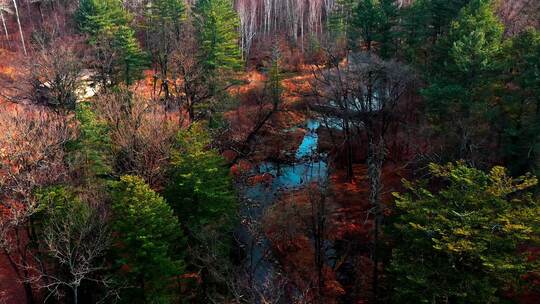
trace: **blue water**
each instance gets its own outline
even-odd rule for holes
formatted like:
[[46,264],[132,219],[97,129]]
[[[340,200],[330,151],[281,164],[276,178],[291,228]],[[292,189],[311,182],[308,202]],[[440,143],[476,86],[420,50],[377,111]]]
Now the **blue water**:
[[302,142],[298,148],[296,154],[296,159],[300,159],[313,156],[317,152],[318,144],[318,135],[317,131],[320,126],[320,122],[313,120],[309,120],[307,124],[307,129],[308,131],[304,137]]
[[249,225],[262,219],[267,208],[274,204],[282,194],[288,191],[298,189],[313,182],[324,182],[327,178],[328,168],[325,156],[317,153],[319,138],[317,132],[320,126],[320,122],[315,120],[308,120],[305,127],[307,131],[295,154],[296,160],[294,164],[282,164],[271,162],[263,162],[253,171],[254,175],[267,173],[273,176],[271,183],[262,183],[247,187],[241,190],[243,196],[247,203],[241,210],[241,216],[244,220],[245,225],[238,230],[238,239],[243,243],[248,255],[246,268],[252,275],[255,286],[262,286],[273,279],[275,272],[274,262],[269,242],[266,238],[255,235]]

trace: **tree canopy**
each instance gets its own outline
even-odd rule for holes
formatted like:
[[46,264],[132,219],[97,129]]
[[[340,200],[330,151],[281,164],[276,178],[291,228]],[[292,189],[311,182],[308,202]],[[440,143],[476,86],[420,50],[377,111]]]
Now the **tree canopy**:
[[[505,296],[500,287],[520,289],[524,275],[536,270],[539,264],[528,259],[528,252],[523,250],[524,246],[538,246],[540,241],[539,235],[540,203],[533,199],[530,189],[537,184],[537,179],[529,175],[516,179],[509,177],[504,167],[494,167],[488,174],[461,163],[451,163],[447,165],[430,165],[430,181],[404,182],[408,192],[401,194],[395,194],[397,213],[394,224],[396,247],[392,252],[391,273],[395,280],[394,289],[397,299],[404,303],[495,303]],[[435,191],[431,190],[433,184],[437,184]]]

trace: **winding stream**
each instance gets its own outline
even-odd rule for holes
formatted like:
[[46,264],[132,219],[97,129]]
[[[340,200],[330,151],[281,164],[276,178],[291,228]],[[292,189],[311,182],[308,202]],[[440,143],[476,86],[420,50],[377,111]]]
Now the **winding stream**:
[[252,172],[254,175],[269,174],[273,177],[269,183],[260,183],[244,188],[241,193],[247,203],[241,209],[241,216],[244,220],[237,233],[238,237],[246,252],[246,268],[254,286],[264,286],[272,281],[275,275],[275,260],[272,255],[270,243],[262,233],[260,228],[254,229],[262,219],[267,208],[274,204],[283,193],[300,188],[313,182],[323,182],[327,180],[328,170],[325,155],[321,155],[317,152],[319,140],[317,132],[321,124],[315,120],[307,120],[306,125],[307,131],[296,152],[294,164],[285,165],[273,162],[263,162]]

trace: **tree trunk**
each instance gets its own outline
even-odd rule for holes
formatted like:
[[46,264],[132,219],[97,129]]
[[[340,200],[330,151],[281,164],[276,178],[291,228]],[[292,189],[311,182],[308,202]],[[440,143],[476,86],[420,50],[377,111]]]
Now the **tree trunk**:
[[377,140],[368,130],[368,155],[367,159],[368,165],[368,177],[370,184],[370,194],[369,199],[374,215],[374,229],[373,252],[373,303],[378,303],[378,297],[379,273],[378,268],[379,260],[378,251],[380,234],[380,230],[382,222],[382,207],[380,199],[380,195],[382,188],[382,169],[385,157],[385,146],[383,137],[381,135]]
[[74,286],[73,289],[73,302],[74,304],[78,304],[78,286]]
[[353,157],[352,136],[350,128],[350,123],[347,118],[346,120],[345,118],[344,123],[345,138],[346,152],[346,160],[347,162],[346,167],[347,173],[346,177],[348,182],[352,182],[353,178],[354,178],[353,163],[354,159]]
[[18,11],[18,7],[16,1],[17,0],[13,0],[13,2],[15,10],[18,26],[21,39],[21,44],[22,42],[23,50],[26,57],[27,53],[24,37],[21,25]]
[[2,9],[0,7],[0,19],[1,19],[4,30],[5,35],[6,39],[6,43],[8,44],[8,47],[10,47],[9,39],[9,35],[6,24]]

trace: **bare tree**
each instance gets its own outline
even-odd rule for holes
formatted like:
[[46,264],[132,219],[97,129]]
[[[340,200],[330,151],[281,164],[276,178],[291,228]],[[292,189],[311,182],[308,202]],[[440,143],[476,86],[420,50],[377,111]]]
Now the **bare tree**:
[[76,39],[65,40],[60,38],[53,32],[45,36],[36,36],[34,57],[29,64],[30,84],[30,94],[29,98],[35,103],[45,105],[60,111],[67,110],[74,110],[76,103],[81,92],[82,85],[81,76],[82,68],[81,59],[75,48],[79,41]]
[[28,301],[32,304],[34,298],[31,284],[26,280],[29,276],[28,268],[31,264],[31,250],[28,245],[30,240],[36,240],[35,232],[32,228],[32,217],[38,209],[34,194],[35,189],[65,181],[68,175],[68,169],[64,161],[65,154],[64,149],[65,144],[73,138],[73,134],[65,117],[57,115],[48,111],[32,109],[22,107],[14,111],[0,111],[0,177],[0,207],[2,211],[0,219],[0,248],[5,254],[19,279],[24,285]]
[[173,117],[168,112],[164,105],[154,103],[124,89],[117,92],[109,92],[97,96],[94,101],[97,117],[107,124],[112,145],[112,156],[114,164],[114,174],[118,176],[128,174],[142,176],[151,186],[160,186],[164,181],[165,171],[169,162],[169,154],[179,128],[178,124],[172,121]]
[[37,262],[30,265],[29,271],[31,275],[28,279],[31,284],[41,289],[46,289],[48,294],[45,300],[52,296],[61,298],[66,296],[66,290],[70,291],[72,303],[79,304],[79,289],[83,283],[88,282],[108,286],[108,277],[99,274],[105,268],[103,258],[110,245],[110,235],[106,223],[106,214],[103,208],[96,205],[90,205],[76,197],[62,197],[63,202],[54,202],[59,198],[47,198],[42,202],[45,214],[40,243],[40,254],[33,255]]
[[211,81],[200,63],[200,50],[192,20],[189,17],[184,24],[180,40],[181,44],[177,46],[172,55],[172,71],[175,81],[174,86],[176,97],[180,104],[188,114],[190,122],[195,121],[197,118],[195,111],[198,106],[208,101],[215,95],[210,85]]
[[414,80],[413,72],[407,67],[397,62],[380,60],[377,56],[371,53],[356,53],[348,56],[344,62],[340,62],[336,58],[332,57],[330,68],[326,70],[320,70],[315,73],[315,82],[313,87],[317,88],[318,103],[313,107],[319,112],[327,116],[339,118],[343,121],[343,127],[346,139],[348,167],[347,176],[352,178],[352,155],[351,130],[356,129],[359,134],[364,133],[367,139],[367,146],[366,157],[370,187],[369,201],[372,207],[371,211],[374,221],[374,237],[372,255],[374,264],[373,273],[373,288],[374,298],[377,298],[379,261],[378,257],[378,246],[383,216],[383,208],[380,197],[383,188],[382,179],[382,171],[387,152],[386,143],[386,134],[390,126],[399,122],[398,106],[403,96],[411,86]]

